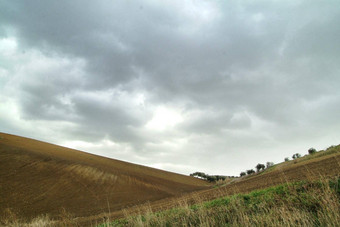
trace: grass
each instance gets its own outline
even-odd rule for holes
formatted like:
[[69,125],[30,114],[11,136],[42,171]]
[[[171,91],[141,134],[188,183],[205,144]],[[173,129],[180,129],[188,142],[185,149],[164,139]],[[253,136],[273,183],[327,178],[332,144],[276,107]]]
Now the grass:
[[[199,197],[193,198],[196,204],[190,205],[187,200],[181,199],[177,201],[178,206],[172,209],[158,212],[153,212],[150,205],[142,206],[137,214],[125,213],[125,218],[113,221],[107,220],[96,227],[114,227],[137,226],[162,226],[166,227],[173,226],[275,226],[337,226],[340,222],[340,177],[332,180],[304,181],[283,184],[273,187],[260,190],[256,190],[246,194],[237,194],[205,202],[201,201]],[[51,219],[47,216],[40,216],[27,223],[19,219],[11,210],[7,210],[7,219],[0,219],[2,225],[15,227],[20,226],[34,227],[37,226],[83,226],[75,220],[66,213],[57,221]]]
[[118,226],[337,226],[340,222],[340,177],[339,179],[328,181],[303,181],[295,183],[289,183],[261,190],[257,190],[247,194],[238,194],[231,196],[221,198],[206,202],[197,201],[195,205],[189,205],[184,201],[178,201],[178,207],[168,210],[160,212],[152,212],[151,207],[140,207],[140,214],[134,215],[126,214],[125,218],[110,223],[108,222],[99,225],[99,227]]
[[49,216],[47,215],[43,215],[35,218],[29,222],[27,222],[19,218],[15,212],[14,212],[10,209],[6,209],[0,221],[0,226],[17,227],[31,227],[50,226],[55,226],[56,221],[51,220]]
[[[274,165],[270,167],[265,169],[264,171],[260,171],[259,173],[256,173],[256,175],[261,175],[265,173],[268,173],[277,169],[277,167],[281,166],[285,166],[294,164],[301,163],[311,160],[316,160],[321,157],[328,156],[334,154],[339,154],[340,152],[340,145],[334,145],[324,150],[320,150],[313,154],[308,154],[294,160],[285,161],[281,163],[275,164]],[[244,176],[247,177],[251,177],[252,175],[248,176]]]
[[[215,186],[199,179],[101,157],[70,149],[11,135],[0,133],[0,177],[2,181],[0,185],[0,226],[96,226],[100,223],[104,226],[266,226],[320,226],[335,225],[339,222],[339,194],[337,190],[339,184],[336,180],[330,185],[324,182],[320,184],[314,181],[321,177],[332,178],[340,174],[340,146],[334,146],[326,150],[291,161],[278,164],[260,173],[240,178],[235,178],[217,182]],[[293,184],[282,184],[284,183],[301,181],[306,179],[310,181]],[[139,206],[148,202],[147,206]]]
[[330,155],[340,153],[340,145],[334,146],[335,145],[331,146],[325,150],[320,150],[313,154],[309,154],[302,157],[298,158],[294,160],[291,160],[287,162],[283,162],[285,163],[287,163],[285,164],[293,162],[295,163],[299,163],[313,159],[319,158],[321,157]]

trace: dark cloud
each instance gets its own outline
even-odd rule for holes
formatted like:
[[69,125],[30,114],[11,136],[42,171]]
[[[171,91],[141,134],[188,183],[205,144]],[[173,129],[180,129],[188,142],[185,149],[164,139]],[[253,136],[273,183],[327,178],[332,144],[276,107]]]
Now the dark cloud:
[[[315,1],[288,1],[282,2],[260,1],[223,2],[205,1],[166,1],[161,3],[154,1],[115,1],[70,1],[0,1],[0,8],[0,74],[1,90],[0,98],[8,112],[5,116],[4,130],[29,136],[31,131],[36,129],[33,135],[37,138],[53,141],[64,144],[76,141],[88,142],[82,149],[106,155],[186,173],[195,170],[230,172],[234,174],[260,161],[279,161],[297,149],[313,146],[320,148],[339,139],[339,125],[336,121],[339,114],[339,64],[340,6],[335,0],[326,3]],[[213,163],[221,163],[220,169],[214,167]],[[229,164],[223,166],[222,159]]]

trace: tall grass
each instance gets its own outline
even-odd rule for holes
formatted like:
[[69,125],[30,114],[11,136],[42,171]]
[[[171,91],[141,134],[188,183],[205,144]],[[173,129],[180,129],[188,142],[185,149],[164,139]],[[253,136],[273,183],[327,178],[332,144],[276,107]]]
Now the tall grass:
[[196,201],[196,205],[190,205],[185,201],[179,201],[178,207],[170,210],[159,212],[152,212],[151,207],[141,207],[139,214],[135,215],[126,214],[126,218],[110,223],[105,223],[100,226],[339,226],[340,220],[340,191],[339,187],[340,179],[332,181],[322,181],[291,183],[252,192],[248,194],[238,194],[233,196],[225,197],[208,202],[204,202]]
[[29,222],[26,222],[17,216],[17,214],[10,209],[6,209],[4,212],[4,213],[0,220],[0,226],[15,227],[32,227],[51,226],[55,226],[56,223],[52,220],[46,215],[40,216],[35,218]]
[[[140,207],[138,213],[130,213],[126,211],[124,219],[117,220],[112,222],[108,218],[104,223],[99,225],[99,227],[118,226],[182,226],[202,226],[206,227],[211,226],[339,226],[340,220],[340,177],[333,180],[305,181],[294,183],[288,183],[277,186],[251,192],[247,194],[238,194],[204,202],[197,195],[187,199],[181,199],[177,201],[178,206],[172,209],[158,212],[152,211],[152,207],[148,205]],[[14,227],[25,226],[29,227],[48,226],[84,226],[65,211],[58,220],[53,220],[46,216],[41,216],[29,222],[22,221],[12,210],[7,210],[4,217],[0,218],[0,226],[10,226]]]
[[35,218],[30,221],[26,221],[26,220],[19,217],[19,215],[12,210],[11,209],[7,209],[2,213],[4,213],[0,219],[0,226],[13,227],[54,227],[75,226],[81,226],[73,216],[64,209],[60,210],[60,214],[58,219],[53,219],[47,215],[41,215]]

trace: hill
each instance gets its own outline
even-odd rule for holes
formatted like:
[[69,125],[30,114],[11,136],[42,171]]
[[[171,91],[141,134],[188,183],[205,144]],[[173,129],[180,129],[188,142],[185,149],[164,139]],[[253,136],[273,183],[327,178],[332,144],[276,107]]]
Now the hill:
[[[329,149],[320,151],[312,155],[308,155],[294,160],[277,164],[263,171],[245,177],[237,178],[231,181],[229,179],[225,185],[216,185],[212,188],[191,193],[183,196],[179,196],[175,199],[163,199],[146,204],[149,210],[156,211],[173,208],[184,205],[185,206],[199,202],[205,201],[209,201],[226,196],[242,193],[248,193],[254,191],[287,183],[305,181],[305,180],[312,181],[331,178],[336,178],[340,176],[340,145],[330,147]],[[134,207],[126,211],[132,214],[138,214],[142,208],[138,207]],[[126,216],[122,211],[112,212],[112,217],[119,218]]]
[[[171,208],[178,207],[184,214],[179,214],[176,208],[174,217],[182,220],[185,214],[190,214],[189,220],[196,218],[197,210],[195,204],[203,204],[202,212],[206,213],[206,217],[212,217],[213,213],[209,213],[204,207],[217,203],[223,197],[241,193],[248,193],[257,190],[293,182],[307,181],[311,182],[316,180],[332,178],[338,179],[340,175],[340,145],[331,147],[325,150],[290,161],[279,163],[263,171],[248,176],[226,180],[223,184],[213,185],[193,177],[186,176],[98,156],[75,150],[38,141],[26,138],[0,133],[0,212],[5,213],[10,209],[21,217],[21,223],[43,214],[49,214],[48,223],[53,223],[52,219],[59,219],[64,210],[73,214],[75,218],[68,218],[67,223],[72,226],[76,225],[80,226],[103,222],[107,218],[114,219],[136,215],[146,210],[154,218],[164,215],[164,220],[173,220]],[[267,191],[261,191],[263,195],[267,198]],[[295,191],[285,191],[287,195]],[[248,204],[241,209],[249,209]],[[249,198],[248,194],[240,197]],[[267,206],[268,201],[260,206]],[[333,207],[339,207],[338,202]],[[308,187],[309,182],[302,188]],[[258,195],[258,191],[251,195]],[[223,209],[230,209],[223,205]],[[289,210],[290,205],[284,208]],[[281,193],[280,185],[278,193]],[[277,211],[281,213],[281,208]],[[325,211],[325,215],[329,214]]]
[[210,184],[195,178],[156,169],[99,156],[35,140],[7,134],[0,132],[0,215],[5,215],[4,212],[9,210],[25,220],[29,220],[43,214],[48,214],[53,218],[57,218],[59,214],[65,210],[77,217],[82,217],[120,210],[127,207],[143,203],[181,195],[185,193],[206,189]]
[[279,227],[292,226],[339,226],[340,220],[340,178],[333,179],[309,180],[291,183],[286,183],[264,189],[255,190],[250,193],[221,197],[217,199],[203,202],[198,197],[193,205],[189,205],[183,201],[176,207],[158,212],[154,212],[147,206],[141,207],[138,214],[128,215],[121,219],[117,219],[113,221],[106,221],[97,227],[149,226],[222,226],[275,226]]

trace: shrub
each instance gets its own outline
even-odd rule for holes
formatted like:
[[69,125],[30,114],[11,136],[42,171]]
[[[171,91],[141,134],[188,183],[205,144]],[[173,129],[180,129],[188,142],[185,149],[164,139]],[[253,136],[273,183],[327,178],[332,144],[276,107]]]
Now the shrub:
[[257,164],[255,168],[256,168],[256,169],[258,173],[261,169],[264,170],[265,169],[265,165],[263,164],[259,164],[261,163]]
[[297,153],[293,155],[292,158],[295,159],[302,157],[301,156],[301,154]]
[[289,158],[287,156],[284,160],[285,162],[289,161]]
[[272,162],[267,162],[266,164],[266,168],[268,168],[274,165],[274,163]]
[[316,149],[314,148],[310,148],[308,151],[309,154],[313,154],[316,153]]
[[252,169],[251,169],[246,171],[248,175],[250,175],[256,172]]
[[246,175],[246,172],[241,172],[240,174],[240,178],[241,177]]
[[208,175],[207,178],[208,181],[211,182],[215,182],[216,180],[216,176],[212,176]]

